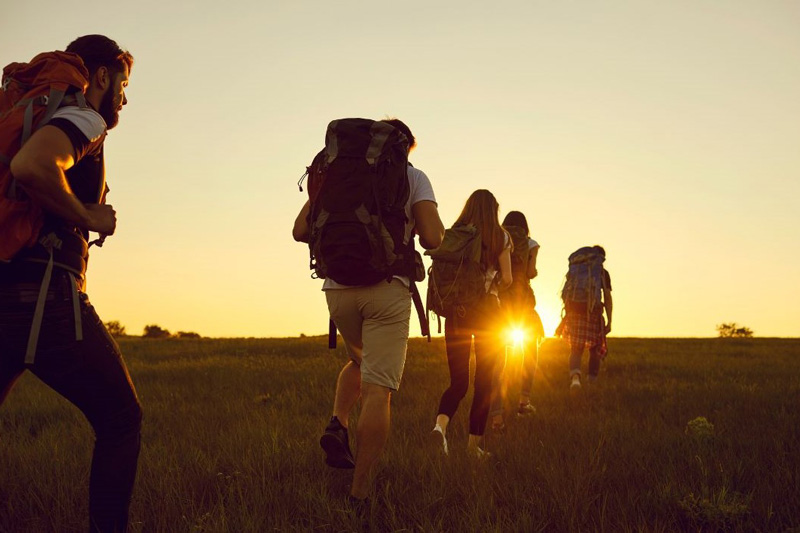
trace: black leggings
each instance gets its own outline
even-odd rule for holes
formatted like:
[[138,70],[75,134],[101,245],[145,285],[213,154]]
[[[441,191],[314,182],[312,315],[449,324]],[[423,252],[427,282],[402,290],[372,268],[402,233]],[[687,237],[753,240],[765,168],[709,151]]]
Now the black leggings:
[[81,410],[94,430],[96,438],[91,468],[89,494],[90,531],[109,532],[126,531],[129,505],[136,474],[140,445],[141,411],[135,390],[118,347],[84,294],[80,298],[83,340],[76,341],[74,312],[69,277],[53,275],[34,364],[25,366],[24,358],[32,319],[35,295],[38,291],[36,284],[0,284],[0,405],[26,368]]
[[492,380],[499,347],[497,333],[492,330],[491,320],[478,318],[471,320],[469,318],[445,319],[445,339],[447,356],[450,373],[450,386],[443,394],[440,401],[438,412],[452,418],[468,390],[470,371],[470,350],[474,334],[474,346],[476,362],[474,384],[474,392],[469,421],[469,433],[473,435],[484,435],[489,412],[492,393]]

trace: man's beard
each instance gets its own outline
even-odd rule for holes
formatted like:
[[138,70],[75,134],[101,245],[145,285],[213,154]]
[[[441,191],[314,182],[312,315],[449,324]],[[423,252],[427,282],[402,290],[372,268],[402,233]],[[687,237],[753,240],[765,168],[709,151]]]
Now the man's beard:
[[107,128],[109,130],[115,127],[118,123],[119,119],[119,115],[113,92],[112,90],[108,90],[101,100],[98,112],[106,122]]

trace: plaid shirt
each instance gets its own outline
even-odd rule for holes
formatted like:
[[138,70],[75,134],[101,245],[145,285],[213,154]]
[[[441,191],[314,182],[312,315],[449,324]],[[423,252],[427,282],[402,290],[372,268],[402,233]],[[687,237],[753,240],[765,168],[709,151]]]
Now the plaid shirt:
[[602,312],[598,313],[596,312],[589,314],[574,312],[568,312],[565,318],[563,334],[564,338],[568,339],[571,346],[578,346],[591,348],[597,346],[600,348],[600,356],[604,358],[607,353],[607,349],[605,331],[605,323]]

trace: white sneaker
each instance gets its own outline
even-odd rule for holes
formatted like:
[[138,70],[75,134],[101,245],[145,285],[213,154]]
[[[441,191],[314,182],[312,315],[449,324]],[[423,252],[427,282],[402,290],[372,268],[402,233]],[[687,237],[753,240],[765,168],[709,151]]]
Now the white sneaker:
[[437,450],[441,451],[443,455],[447,456],[449,452],[448,448],[448,444],[442,429],[439,425],[436,425],[432,431],[430,435],[430,439],[433,443],[432,446]]
[[486,451],[478,446],[474,446],[476,447],[471,447],[467,449],[469,455],[473,457],[478,460],[487,460],[492,457],[492,453]]
[[570,385],[570,390],[576,390],[581,388],[581,384],[580,375],[575,373],[572,377]]

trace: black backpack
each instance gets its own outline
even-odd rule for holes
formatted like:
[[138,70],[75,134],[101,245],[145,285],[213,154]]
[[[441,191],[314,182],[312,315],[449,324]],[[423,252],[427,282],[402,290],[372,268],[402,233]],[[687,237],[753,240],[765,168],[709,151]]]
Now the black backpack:
[[388,123],[366,119],[351,118],[332,121],[327,128],[325,145],[307,169],[310,206],[308,222],[310,230],[310,267],[317,278],[329,278],[343,285],[370,285],[382,280],[390,281],[394,275],[414,275],[413,238],[407,245],[403,243],[407,219],[405,206],[409,198],[408,165],[408,141],[403,133]]

